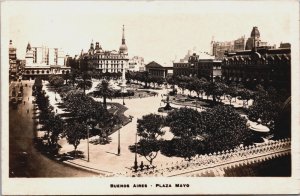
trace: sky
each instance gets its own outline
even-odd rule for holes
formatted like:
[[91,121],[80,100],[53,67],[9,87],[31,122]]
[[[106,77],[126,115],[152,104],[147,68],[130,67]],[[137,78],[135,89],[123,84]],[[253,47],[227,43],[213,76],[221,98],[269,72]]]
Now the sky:
[[206,1],[118,1],[111,2],[105,1],[46,1],[42,2],[32,1],[22,1],[20,2],[6,2],[4,9],[8,26],[7,30],[9,39],[13,40],[13,44],[17,49],[17,56],[20,60],[25,58],[26,47],[28,42],[33,46],[43,46],[62,48],[65,53],[73,56],[80,53],[82,48],[85,52],[89,49],[91,41],[98,41],[104,50],[118,50],[121,44],[122,32],[122,25],[125,24],[125,37],[128,48],[129,57],[136,56],[144,57],[145,62],[155,61],[166,66],[171,66],[171,60],[183,58],[189,49],[196,48],[197,51],[211,52],[210,44],[213,37],[215,41],[231,41],[244,35],[248,38],[253,27],[257,26],[260,32],[261,40],[279,46],[280,42],[291,42],[293,30],[292,25],[297,19],[293,17],[293,11],[296,1],[214,1],[210,2]]

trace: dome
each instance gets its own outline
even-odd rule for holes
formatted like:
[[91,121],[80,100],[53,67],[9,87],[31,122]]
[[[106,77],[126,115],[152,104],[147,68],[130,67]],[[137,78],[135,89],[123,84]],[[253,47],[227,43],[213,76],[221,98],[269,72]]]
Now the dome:
[[251,34],[251,37],[260,37],[260,33],[257,27],[253,27]]
[[128,48],[127,48],[126,44],[122,44],[119,49],[120,52],[125,53],[127,52]]

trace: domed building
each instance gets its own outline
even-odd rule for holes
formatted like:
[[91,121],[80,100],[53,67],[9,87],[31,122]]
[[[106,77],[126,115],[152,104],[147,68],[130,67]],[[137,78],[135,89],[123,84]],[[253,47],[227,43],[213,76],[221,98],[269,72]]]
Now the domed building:
[[260,33],[257,27],[255,27],[257,26],[253,27],[253,30],[252,28],[251,34],[246,43],[245,51],[246,50],[252,50],[254,48],[263,46],[267,46],[267,42],[262,42],[260,38]]
[[125,40],[125,29],[123,24],[122,33],[122,37],[121,46],[119,47],[119,51],[115,50],[110,51],[106,50],[103,50],[102,47],[99,42],[96,42],[95,48],[93,41],[91,42],[90,47],[87,53],[84,53],[82,50],[78,60],[81,61],[87,60],[89,62],[85,63],[81,62],[81,65],[87,65],[88,69],[95,70],[103,74],[108,73],[112,76],[120,77],[122,75],[123,69],[128,69],[127,65],[129,60],[128,55],[128,49]]

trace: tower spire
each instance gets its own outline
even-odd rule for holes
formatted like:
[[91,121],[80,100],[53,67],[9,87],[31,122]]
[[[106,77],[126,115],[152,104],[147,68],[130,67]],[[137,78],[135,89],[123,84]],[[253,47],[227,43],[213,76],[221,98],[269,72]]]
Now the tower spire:
[[125,44],[125,29],[123,24],[122,38],[122,44]]

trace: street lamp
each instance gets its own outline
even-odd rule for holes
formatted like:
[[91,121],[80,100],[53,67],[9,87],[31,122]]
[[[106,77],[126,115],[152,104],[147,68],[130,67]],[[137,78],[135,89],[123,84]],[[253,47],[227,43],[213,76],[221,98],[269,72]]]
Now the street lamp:
[[136,135],[135,148],[135,155],[134,168],[135,172],[137,172],[138,165],[137,162],[137,133],[136,131]]
[[123,100],[123,105],[125,105],[124,98],[124,92],[122,92]]
[[120,129],[118,129],[118,156],[120,156]]
[[90,118],[87,122],[87,162],[91,161],[90,160],[89,155],[89,130],[90,128],[88,123],[90,122]]

